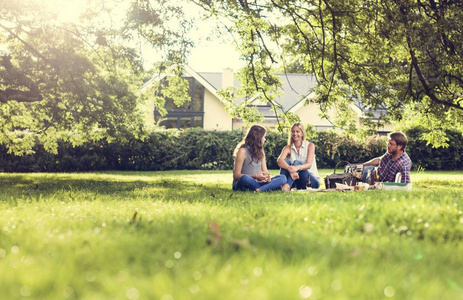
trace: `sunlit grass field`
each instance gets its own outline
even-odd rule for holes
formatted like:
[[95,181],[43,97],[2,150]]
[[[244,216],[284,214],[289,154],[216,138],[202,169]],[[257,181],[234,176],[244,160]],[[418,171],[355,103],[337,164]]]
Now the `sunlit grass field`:
[[[54,174],[0,174],[0,299],[325,299],[463,299],[463,172],[428,172],[412,173],[413,191],[330,192],[326,193],[292,192],[252,193],[231,191],[231,171],[176,171],[172,172],[121,172]],[[323,170],[322,176],[332,171]]]

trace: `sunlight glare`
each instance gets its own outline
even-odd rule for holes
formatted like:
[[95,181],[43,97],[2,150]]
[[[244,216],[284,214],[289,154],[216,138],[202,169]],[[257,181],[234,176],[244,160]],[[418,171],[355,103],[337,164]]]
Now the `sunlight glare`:
[[49,10],[56,13],[56,20],[61,23],[78,23],[80,16],[84,13],[87,6],[87,1],[83,0],[48,0],[46,4]]
[[304,285],[300,287],[299,292],[300,297],[304,299],[311,297],[312,293],[312,291],[311,287]]
[[395,289],[393,287],[389,286],[388,286],[384,289],[384,293],[386,297],[393,297],[395,294]]
[[127,298],[132,300],[132,299],[134,300],[139,299],[140,295],[140,293],[137,288],[133,287],[129,289],[128,289],[126,293]]

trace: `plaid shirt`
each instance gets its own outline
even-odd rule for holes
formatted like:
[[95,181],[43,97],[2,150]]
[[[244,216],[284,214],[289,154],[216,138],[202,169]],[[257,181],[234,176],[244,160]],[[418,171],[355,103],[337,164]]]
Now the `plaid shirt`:
[[395,180],[396,174],[400,172],[402,177],[401,178],[401,183],[410,183],[410,173],[412,162],[408,155],[404,152],[400,157],[396,159],[392,159],[392,155],[388,153],[385,153],[380,160],[380,164],[378,168],[379,180],[385,182],[394,182]]

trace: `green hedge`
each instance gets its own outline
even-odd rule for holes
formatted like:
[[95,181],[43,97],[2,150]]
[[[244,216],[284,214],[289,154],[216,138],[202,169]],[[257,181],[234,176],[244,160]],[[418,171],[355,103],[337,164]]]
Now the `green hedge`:
[[447,148],[433,148],[428,145],[426,141],[424,141],[419,138],[421,134],[425,129],[421,128],[414,128],[408,130],[406,133],[409,139],[409,145],[406,147],[409,148],[409,154],[415,166],[419,166],[425,169],[434,170],[463,170],[463,137],[462,132],[451,130],[446,131],[447,136],[449,137],[448,146]]
[[[125,137],[122,142],[115,142],[109,143],[105,140],[74,147],[68,143],[60,143],[57,155],[47,153],[41,144],[35,147],[35,154],[20,157],[9,154],[4,146],[0,146],[0,171],[7,172],[58,172],[120,170],[146,171],[186,169],[233,169],[233,150],[244,134],[242,131],[207,131],[200,129],[191,129],[184,131],[173,130],[163,131],[157,131],[150,134],[148,138],[141,140],[134,137]],[[335,164],[341,160],[346,160],[350,162],[363,162],[383,154],[386,148],[386,137],[371,138],[367,141],[361,142],[333,132],[320,132],[312,140],[316,145],[317,164],[319,168],[334,168]],[[453,131],[448,132],[450,139],[448,148],[433,149],[418,137],[425,130],[421,128],[413,128],[406,132],[410,140],[407,150],[415,166],[431,170],[463,170],[462,154],[463,150],[463,138],[461,132]],[[277,169],[276,160],[287,140],[287,135],[275,132],[270,130],[267,134],[265,147],[268,169]]]

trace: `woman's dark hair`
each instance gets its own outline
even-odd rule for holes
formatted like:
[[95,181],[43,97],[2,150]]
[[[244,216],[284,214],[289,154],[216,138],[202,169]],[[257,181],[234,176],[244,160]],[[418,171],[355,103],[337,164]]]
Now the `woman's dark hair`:
[[257,161],[262,160],[264,155],[263,148],[263,144],[262,137],[266,134],[266,129],[258,124],[251,126],[243,140],[239,143],[235,149],[234,154],[235,158],[239,148],[246,147],[249,151],[251,155],[251,161]]

